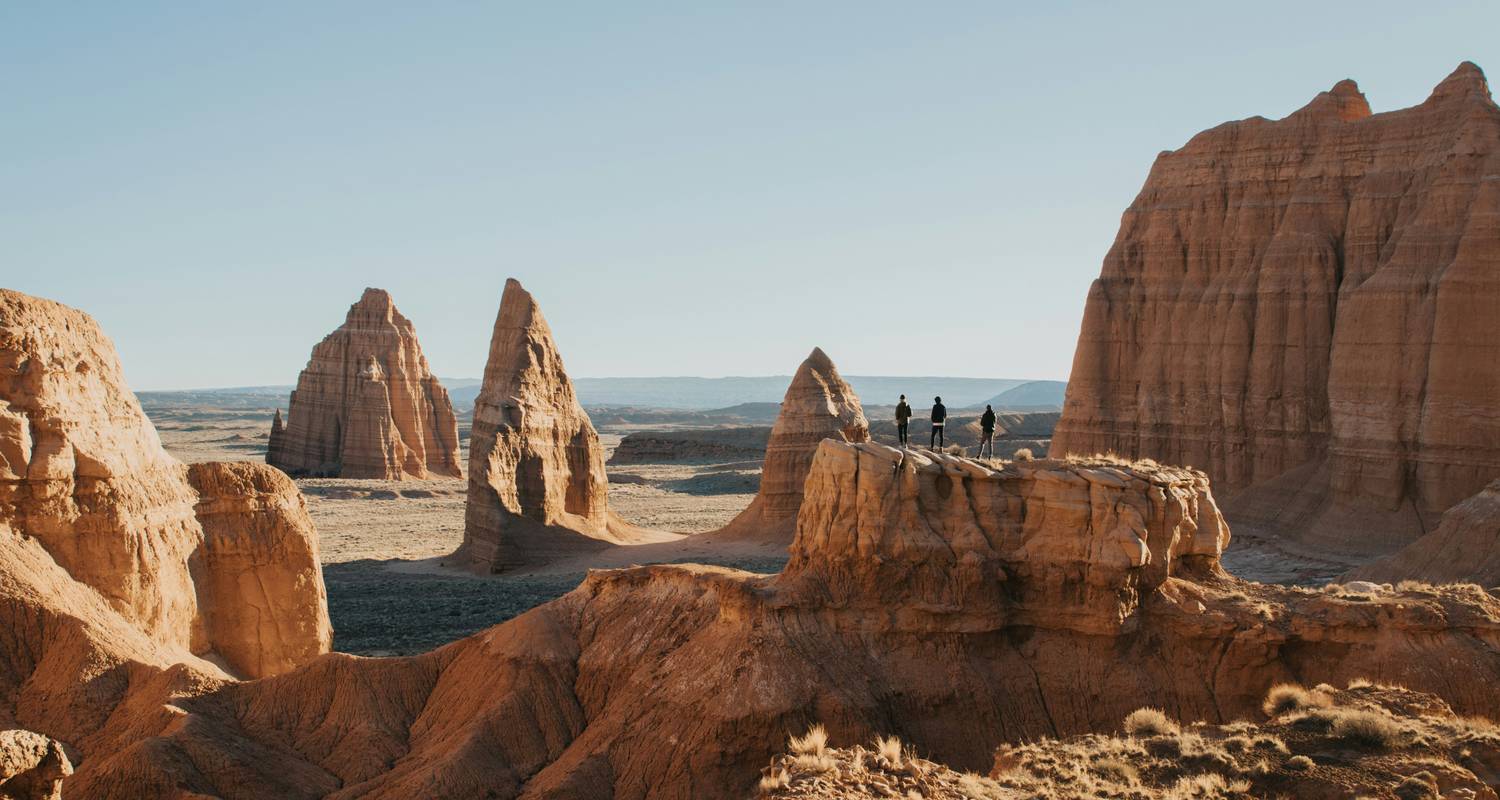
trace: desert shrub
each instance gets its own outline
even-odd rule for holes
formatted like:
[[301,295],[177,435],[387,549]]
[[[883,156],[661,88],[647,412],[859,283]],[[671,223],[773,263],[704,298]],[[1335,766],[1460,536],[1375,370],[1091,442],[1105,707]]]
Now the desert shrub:
[[1399,745],[1402,738],[1402,730],[1396,722],[1385,714],[1365,709],[1336,709],[1332,715],[1332,723],[1328,731],[1330,736],[1351,743],[1373,748],[1388,749]]
[[1106,779],[1114,782],[1133,786],[1139,784],[1140,778],[1138,769],[1127,761],[1117,757],[1109,757],[1096,762],[1093,766],[1093,771]]
[[962,457],[966,455],[966,450],[963,446],[955,444],[950,444],[943,448],[943,453],[950,455]]
[[794,756],[792,763],[799,771],[821,774],[834,771],[837,766],[835,758],[824,751],[823,753],[805,753]]
[[1245,794],[1250,790],[1249,781],[1229,781],[1218,773],[1205,773],[1181,778],[1163,794],[1164,800],[1207,800],[1213,798],[1227,798]]
[[787,787],[790,783],[790,776],[787,771],[780,769],[772,769],[769,773],[762,776],[759,781],[758,786],[759,790],[763,792],[768,792]]
[[1283,767],[1289,771],[1302,772],[1310,770],[1314,768],[1315,764],[1312,759],[1304,755],[1296,755],[1286,760]]
[[1018,462],[1035,460],[1033,452],[1030,448],[1019,448],[1012,456],[1012,460]]
[[1261,708],[1268,717],[1273,718],[1289,712],[1328,706],[1331,700],[1325,695],[1318,692],[1310,692],[1298,684],[1290,683],[1283,683],[1274,686],[1269,690]]
[[895,736],[877,737],[874,742],[874,747],[878,763],[887,769],[900,770],[903,765],[903,751],[902,744],[899,738]]
[[828,738],[824,725],[817,724],[812,726],[804,736],[798,737],[794,736],[789,739],[789,750],[795,755],[825,755],[827,746]]
[[1177,735],[1180,731],[1180,727],[1160,710],[1147,707],[1143,707],[1129,714],[1122,723],[1126,733],[1133,736],[1158,736]]
[[1435,800],[1440,797],[1436,779],[1430,772],[1423,771],[1407,777],[1393,789],[1393,793],[1401,800]]

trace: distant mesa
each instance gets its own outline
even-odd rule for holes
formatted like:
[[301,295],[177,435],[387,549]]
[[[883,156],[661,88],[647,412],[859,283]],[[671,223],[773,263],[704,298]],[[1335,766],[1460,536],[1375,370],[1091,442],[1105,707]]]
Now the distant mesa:
[[464,537],[459,559],[477,571],[497,572],[544,563],[574,552],[659,538],[617,519],[608,508],[608,482],[603,451],[591,422],[579,404],[552,335],[537,303],[517,280],[507,280],[494,328],[481,391],[476,399],[470,446],[469,477]]
[[1198,134],[1179,150],[1162,153],[1129,209],[1088,298],[1054,453],[1110,452],[1202,467],[1213,477],[1230,519],[1361,557],[1389,553],[1433,529],[1443,512],[1500,476],[1500,227],[1500,114],[1479,68],[1466,62],[1416,107],[1373,115],[1354,82],[1344,81],[1285,119],[1230,122]]
[[291,395],[284,427],[279,408],[274,419],[266,461],[291,475],[396,480],[407,478],[461,477],[457,423],[448,393],[430,371],[411,322],[399,313],[387,292],[369,287],[349,310],[344,324],[317,344]]
[[1067,385],[1065,381],[1030,381],[998,394],[978,406],[990,405],[997,411],[1060,411],[1064,402]]
[[767,443],[759,491],[749,506],[718,533],[728,537],[790,543],[803,498],[803,486],[819,444],[825,439],[856,443],[869,441],[869,427],[858,398],[851,387],[842,379],[830,358],[820,348],[814,348],[793,376]]

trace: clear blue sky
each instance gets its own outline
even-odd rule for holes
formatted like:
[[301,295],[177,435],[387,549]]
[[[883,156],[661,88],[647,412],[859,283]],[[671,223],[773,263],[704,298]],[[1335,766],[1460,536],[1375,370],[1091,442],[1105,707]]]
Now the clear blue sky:
[[786,374],[817,344],[847,373],[1066,378],[1087,288],[1155,155],[1226,119],[1285,115],[1344,77],[1356,78],[1377,112],[1416,104],[1463,59],[1500,71],[1500,2],[843,3],[304,3],[4,3],[0,19],[0,284],[88,310],[115,339],[135,389],[288,383],[366,285],[386,287],[413,322],[438,375],[478,376],[505,277],[518,276],[540,300],[575,376]]

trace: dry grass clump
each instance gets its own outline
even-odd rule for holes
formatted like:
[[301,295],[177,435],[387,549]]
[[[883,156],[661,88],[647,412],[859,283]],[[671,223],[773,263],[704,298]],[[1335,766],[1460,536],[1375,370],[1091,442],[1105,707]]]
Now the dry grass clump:
[[1031,448],[1019,448],[1012,454],[1012,460],[1018,462],[1026,462],[1033,461],[1035,457]]
[[1311,770],[1315,767],[1315,763],[1310,757],[1303,755],[1296,755],[1287,759],[1284,764],[1284,768],[1297,772],[1303,772]]
[[1328,733],[1334,738],[1366,747],[1381,749],[1393,749],[1402,745],[1407,737],[1401,726],[1385,712],[1368,709],[1354,709],[1341,708],[1329,710],[1332,720]]
[[1393,789],[1393,793],[1401,800],[1437,800],[1440,796],[1439,789],[1436,777],[1429,772],[1423,771],[1407,777]]
[[1328,707],[1332,701],[1327,694],[1316,690],[1310,691],[1297,684],[1291,683],[1283,683],[1274,686],[1269,690],[1261,708],[1267,716],[1273,718],[1289,712],[1313,708]]
[[816,724],[809,728],[806,734],[800,737],[793,736],[789,738],[788,747],[791,753],[795,755],[821,755],[825,753],[828,742],[828,737],[824,725]]
[[1143,707],[1133,712],[1124,719],[1123,726],[1126,733],[1132,736],[1176,736],[1180,731],[1180,727],[1160,710],[1148,707]]
[[875,738],[872,751],[861,746],[848,748],[830,748],[826,729],[816,724],[804,735],[789,738],[787,754],[779,756],[763,771],[757,786],[761,798],[821,800],[861,798],[922,798],[926,800],[1000,800],[1006,795],[994,780],[970,773],[961,773],[918,757],[895,736]]

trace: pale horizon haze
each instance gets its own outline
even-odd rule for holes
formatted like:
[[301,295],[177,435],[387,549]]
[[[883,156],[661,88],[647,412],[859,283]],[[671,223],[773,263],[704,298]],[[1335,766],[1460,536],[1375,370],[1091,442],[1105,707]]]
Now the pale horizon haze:
[[1157,154],[1229,119],[1286,116],[1343,78],[1355,79],[1377,113],[1417,104],[1463,60],[1500,71],[1500,2],[1039,3],[379,4],[13,3],[0,7],[0,154],[0,286],[64,302],[92,314],[117,344],[132,388],[143,390],[289,384],[367,285],[390,290],[439,376],[479,377],[505,279],[516,276],[539,300],[573,376],[788,375],[816,344],[847,374],[1067,379],[1088,287]]

